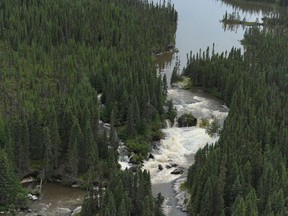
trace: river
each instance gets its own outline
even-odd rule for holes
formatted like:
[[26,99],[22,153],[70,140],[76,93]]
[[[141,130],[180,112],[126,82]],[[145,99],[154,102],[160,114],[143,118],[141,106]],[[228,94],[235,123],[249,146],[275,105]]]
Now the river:
[[[172,186],[179,186],[180,183],[184,181],[189,167],[193,162],[194,155],[198,149],[204,147],[206,143],[211,144],[217,141],[218,136],[210,137],[206,132],[206,130],[198,126],[188,127],[181,127],[173,126],[162,130],[166,137],[160,141],[159,149],[154,149],[152,152],[154,160],[151,159],[144,163],[144,168],[150,171],[151,176],[152,188],[154,195],[160,192],[166,199],[164,210],[167,215],[186,215],[179,210],[178,205],[175,199],[175,193],[172,189]],[[202,118],[210,119],[215,115],[220,121],[221,126],[228,114],[228,108],[218,99],[196,88],[191,91],[184,90],[180,88],[172,88],[168,90],[168,98],[173,100],[179,116],[184,113],[192,113],[197,119]],[[184,173],[179,178],[179,175],[172,175],[170,174],[175,168],[166,168],[166,166],[172,163],[184,168]],[[161,165],[164,169],[160,171],[157,165]]]
[[[229,14],[234,13],[242,19],[244,18],[248,21],[261,21],[261,18],[270,13],[270,9],[248,6],[244,7],[234,6],[215,0],[173,0],[171,1],[178,13],[178,23],[176,35],[176,47],[179,52],[175,54],[171,53],[165,53],[157,58],[157,62],[160,75],[166,74],[168,82],[169,80],[177,58],[180,60],[180,70],[186,65],[187,59],[187,55],[191,51],[193,55],[201,50],[205,51],[209,45],[211,51],[214,43],[214,51],[219,53],[231,50],[232,47],[240,48],[243,52],[243,48],[240,42],[245,32],[245,27],[241,26],[233,26],[233,28],[227,28],[220,22],[226,12]],[[210,144],[214,143],[218,140],[218,136],[211,137],[201,128],[197,126],[180,128],[175,125],[162,130],[165,136],[160,142],[159,147],[151,152],[154,158],[149,160],[144,163],[144,169],[150,170],[151,176],[152,188],[154,196],[160,192],[165,197],[164,206],[164,211],[167,216],[183,216],[188,214],[181,211],[181,205],[186,197],[185,193],[180,192],[179,187],[186,179],[187,169],[194,161],[194,156],[197,150],[203,147],[206,143]],[[229,112],[228,107],[224,105],[222,101],[196,88],[192,89],[191,91],[182,89],[178,87],[168,88],[168,99],[172,99],[177,110],[178,117],[184,113],[191,113],[197,118],[211,118],[216,115],[222,125]],[[183,175],[171,175],[172,168],[166,168],[166,165],[174,163],[185,169]],[[163,170],[158,170],[158,165],[162,165]],[[160,1],[154,0],[155,3]]]
[[82,190],[78,188],[66,187],[58,183],[48,183],[44,184],[43,183],[41,196],[39,197],[37,201],[31,201],[29,208],[31,212],[30,213],[24,212],[19,213],[18,215],[32,216],[38,215],[49,216],[59,216],[68,215],[73,210],[79,206],[81,206],[84,198],[87,192]]
[[[229,13],[238,12],[241,18],[245,18],[250,21],[260,20],[265,13],[257,7],[250,10],[249,6],[245,11],[222,2],[214,0],[173,0],[171,1],[178,13],[178,23],[176,37],[176,48],[180,51],[176,54],[170,53],[166,53],[158,57],[157,62],[160,75],[166,74],[169,82],[172,70],[175,64],[175,59],[179,57],[181,69],[186,65],[187,55],[191,51],[195,54],[200,50],[205,50],[208,46],[212,47],[214,43],[215,52],[222,52],[229,50],[233,47],[242,48],[240,42],[246,29],[241,26],[235,27],[233,30],[223,29],[223,25],[220,21],[226,12]],[[166,136],[160,142],[158,148],[151,151],[155,158],[144,163],[144,168],[150,171],[151,177],[153,194],[156,195],[160,192],[165,196],[164,209],[166,215],[171,216],[182,216],[187,215],[179,209],[178,199],[183,200],[183,194],[179,193],[179,185],[186,180],[187,168],[194,162],[194,155],[196,151],[207,143],[214,143],[219,137],[211,137],[206,134],[205,130],[197,126],[180,128],[176,126],[172,126],[162,130]],[[169,87],[168,94],[168,99],[172,99],[178,112],[178,117],[182,114],[191,112],[196,118],[211,118],[213,115],[218,117],[222,124],[228,114],[229,109],[224,105],[222,101],[196,88],[191,91]],[[43,186],[43,195],[41,201],[36,201],[31,207],[32,211],[37,211],[47,208],[46,215],[64,215],[60,212],[65,208],[72,209],[79,205],[81,205],[85,192],[78,189],[69,188],[54,184],[48,184]],[[184,168],[184,173],[181,175],[170,175],[173,168],[167,169],[166,166],[170,163],[174,163]],[[127,162],[119,161],[123,169],[128,165]],[[157,170],[160,163],[164,169],[161,171]],[[155,3],[161,1],[153,0]],[[124,161],[128,161],[127,157]]]

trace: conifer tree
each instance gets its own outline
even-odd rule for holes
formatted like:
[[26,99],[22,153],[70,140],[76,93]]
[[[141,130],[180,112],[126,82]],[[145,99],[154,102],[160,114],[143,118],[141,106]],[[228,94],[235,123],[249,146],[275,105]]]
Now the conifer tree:
[[127,127],[126,131],[128,137],[133,137],[135,135],[136,131],[135,127],[136,127],[134,118],[134,114],[133,103],[130,103],[129,106],[127,113],[128,118],[127,121]]
[[96,167],[99,160],[98,152],[98,148],[97,144],[94,139],[92,129],[89,121],[86,122],[85,132],[85,136],[84,136],[86,148],[85,160],[86,164],[85,167],[85,171],[89,171],[90,174],[92,174],[96,171]]
[[242,216],[246,216],[246,208],[245,203],[242,197],[240,196],[242,195],[238,195],[235,202],[233,209],[232,216],[236,216],[240,215]]
[[3,210],[7,210],[9,206],[13,204],[13,205],[22,207],[26,207],[27,201],[26,195],[19,182],[15,174],[12,166],[7,156],[6,152],[2,149],[0,149],[0,178],[1,182],[0,187],[0,209]]
[[43,130],[43,142],[45,147],[44,162],[45,163],[44,167],[45,179],[49,180],[52,176],[54,168],[53,165],[53,161],[54,157],[52,147],[50,131],[48,127],[45,127]]
[[257,200],[256,193],[254,189],[252,189],[249,193],[245,199],[246,213],[248,215],[254,216],[258,216]]
[[79,125],[78,120],[75,116],[73,119],[73,123],[70,134],[69,140],[69,144],[67,154],[67,160],[66,164],[65,169],[68,175],[71,175],[72,177],[76,177],[78,173],[79,160],[79,156],[78,152],[79,146],[83,141],[83,138],[81,130]]
[[28,122],[29,127],[30,141],[29,148],[30,158],[36,160],[41,160],[43,157],[45,149],[44,151],[44,149],[45,147],[42,141],[42,129],[40,120],[41,120],[40,116],[40,112],[38,108],[36,108],[32,114]]
[[61,151],[61,139],[59,134],[59,130],[57,118],[54,108],[52,111],[52,115],[50,121],[49,127],[51,142],[52,151],[53,155],[53,159],[52,164],[53,162],[53,168],[56,169],[58,168],[59,164],[59,159]]
[[117,214],[119,216],[127,216],[128,215],[127,212],[125,203],[124,199],[121,199],[120,205],[118,209]]
[[5,127],[4,120],[1,114],[0,116],[0,148],[4,148],[4,146],[7,140],[5,133]]

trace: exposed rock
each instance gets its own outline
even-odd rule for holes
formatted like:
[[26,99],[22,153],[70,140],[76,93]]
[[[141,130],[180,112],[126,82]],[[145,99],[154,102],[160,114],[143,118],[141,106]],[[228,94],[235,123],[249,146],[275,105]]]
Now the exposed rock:
[[175,175],[182,174],[184,173],[184,168],[179,167],[175,169],[170,173]]
[[182,206],[181,211],[184,212],[188,212],[187,206]]
[[58,207],[57,209],[59,213],[59,214],[66,215],[70,215],[72,211],[68,208],[62,208]]
[[168,163],[166,166],[167,169],[170,169],[171,167],[170,163],[169,165]]
[[154,141],[152,144],[152,148],[155,150],[159,150],[160,143],[158,142],[160,141]]
[[129,169],[129,171],[134,172],[138,171],[137,170],[137,166],[131,166]]
[[80,188],[80,185],[78,184],[72,184],[71,187],[74,188]]
[[82,209],[82,206],[79,206],[73,210],[71,216],[73,216],[80,213]]
[[170,44],[166,47],[166,51],[170,51],[174,49],[174,44]]
[[159,51],[154,54],[157,56],[159,56],[163,53]]
[[197,120],[192,114],[192,113],[186,113],[184,114],[180,117],[179,117],[177,121],[178,123],[178,127],[187,127],[196,126],[197,124]]
[[150,152],[148,158],[150,159],[154,159],[154,157]]
[[179,164],[173,163],[169,163],[170,167],[177,167],[178,165]]
[[36,201],[38,199],[37,196],[30,194],[28,194],[27,197],[31,200]]
[[163,170],[163,166],[160,164],[159,163],[158,168],[160,171]]
[[38,212],[37,213],[38,216],[41,216],[47,214],[45,212],[50,208],[51,204],[52,203],[48,204],[43,203],[42,205],[41,203],[42,207],[41,210]]
[[135,155],[133,155],[129,158],[129,162],[127,163],[134,164],[138,164],[136,162]]
[[158,145],[153,145],[153,149],[155,150],[159,150],[159,149]]
[[56,182],[61,183],[61,179],[57,178],[53,181]]
[[30,176],[31,177],[22,179],[21,184],[30,183],[36,180],[34,178]]
[[174,168],[178,166],[178,164],[170,162],[170,163],[166,165],[166,168],[169,169],[173,167],[174,167]]

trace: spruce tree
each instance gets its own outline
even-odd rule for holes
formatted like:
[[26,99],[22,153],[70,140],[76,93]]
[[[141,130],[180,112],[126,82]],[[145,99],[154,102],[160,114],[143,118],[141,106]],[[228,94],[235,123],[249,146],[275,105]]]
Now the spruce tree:
[[3,210],[7,210],[11,204],[17,207],[26,207],[27,203],[25,191],[22,188],[18,180],[11,164],[7,156],[6,152],[2,149],[0,149],[0,182],[1,180],[0,189],[0,209]]
[[127,121],[127,125],[126,132],[128,137],[132,137],[134,136],[136,132],[136,131],[135,127],[136,129],[134,114],[133,103],[130,103],[129,106],[127,113],[128,118]]
[[57,116],[55,112],[54,108],[53,108],[49,126],[50,135],[52,151],[53,155],[53,161],[52,161],[54,170],[55,169],[57,169],[59,165],[59,159],[61,152],[61,139],[59,133],[59,129],[58,125]]
[[85,171],[89,171],[90,175],[92,175],[91,178],[93,175],[93,173],[95,173],[98,161],[99,161],[98,148],[97,144],[94,139],[92,129],[89,121],[86,122],[84,141],[85,139],[84,143],[86,151],[85,154],[85,160],[86,164],[85,167]]
[[44,177],[46,180],[50,180],[52,176],[54,169],[53,163],[54,157],[52,146],[51,139],[50,131],[48,127],[45,127],[43,130],[43,142],[45,147],[44,162]]

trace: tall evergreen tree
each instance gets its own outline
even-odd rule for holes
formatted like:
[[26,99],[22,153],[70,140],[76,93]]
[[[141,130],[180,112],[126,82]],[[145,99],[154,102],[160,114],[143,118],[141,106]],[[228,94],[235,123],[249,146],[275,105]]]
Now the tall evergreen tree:
[[5,151],[1,149],[0,150],[0,178],[1,182],[0,187],[0,209],[3,210],[7,210],[9,206],[13,204],[13,205],[21,207],[26,207],[27,204],[26,195],[19,182],[15,174],[12,166],[9,160]]
[[52,148],[51,138],[50,131],[48,127],[45,127],[43,130],[43,142],[45,147],[44,162],[45,163],[44,168],[44,173],[45,179],[49,180],[52,176],[54,168],[53,164],[53,160],[55,159]]

